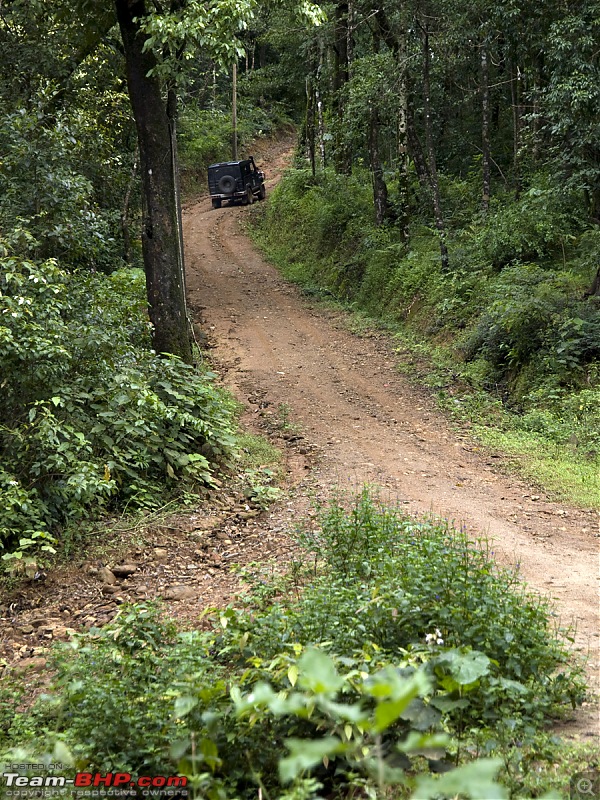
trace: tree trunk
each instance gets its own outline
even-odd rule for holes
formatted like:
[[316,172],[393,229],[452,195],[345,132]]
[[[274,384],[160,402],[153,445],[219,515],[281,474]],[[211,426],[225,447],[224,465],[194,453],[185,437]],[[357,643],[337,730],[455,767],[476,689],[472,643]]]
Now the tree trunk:
[[430,182],[429,169],[424,154],[422,145],[416,130],[414,116],[410,104],[407,104],[407,140],[414,163],[418,179],[421,186],[430,189]]
[[426,143],[429,171],[429,178],[433,202],[435,224],[438,231],[442,271],[449,271],[449,258],[446,241],[445,227],[442,210],[436,161],[431,119],[430,96],[430,61],[429,38],[427,23],[422,27],[423,73],[424,109]]
[[370,167],[372,175],[375,216],[376,225],[382,225],[388,214],[388,192],[386,183],[383,176],[383,170],[379,150],[379,121],[377,109],[370,103],[369,116],[369,129],[368,140]]
[[408,201],[409,184],[408,173],[408,96],[405,39],[404,31],[398,32],[398,28],[392,27],[385,11],[381,4],[371,5],[371,18],[370,25],[373,29],[374,45],[374,50],[379,51],[378,43],[381,38],[392,52],[397,68],[398,103],[396,122],[397,126],[397,140],[396,148],[397,164],[396,171],[398,190],[398,206],[397,211],[388,208],[388,216],[392,217],[401,234],[403,242],[408,244],[409,232]]
[[320,157],[321,169],[325,169],[326,163],[325,140],[325,127],[323,105],[320,89],[320,84],[323,65],[323,47],[320,45],[319,54],[319,63],[316,74],[315,85],[315,100],[317,115],[318,137],[318,142]]
[[399,73],[398,84],[397,146],[398,163],[397,167],[398,197],[398,210],[396,223],[400,231],[403,242],[407,245],[409,238],[409,217],[408,212],[409,190],[408,161],[408,92],[406,72],[406,56],[404,51],[401,47],[396,55]]
[[[177,116],[178,116],[176,91],[174,87],[170,87],[167,96],[167,114],[169,122],[169,129],[171,149],[171,155],[174,185],[173,187],[176,207],[178,235],[178,263],[182,281],[184,302],[186,297],[186,281],[185,268],[182,213],[178,154],[177,143]],[[188,326],[192,325],[188,317]],[[187,319],[187,309],[184,309],[186,314]]]
[[234,60],[232,71],[232,160],[237,161],[238,159],[238,141],[237,118],[237,62]]
[[153,345],[156,352],[173,354],[190,364],[192,357],[180,252],[180,233],[177,204],[176,175],[176,154],[172,148],[172,122],[169,118],[167,105],[163,99],[158,77],[147,75],[157,64],[151,49],[143,52],[144,38],[137,21],[146,14],[143,0],[115,0],[117,15],[124,46],[128,87],[138,137],[142,183],[143,213],[142,242],[150,320],[153,325]]
[[310,77],[306,79],[306,95],[307,101],[305,123],[305,140],[313,178],[316,174],[316,112],[315,91],[313,83],[312,73]]
[[136,152],[131,172],[130,178],[124,198],[121,216],[121,225],[123,241],[123,256],[126,264],[131,265],[132,261],[131,248],[131,238],[129,226],[129,209],[131,196],[137,176],[138,164],[138,154]]
[[345,91],[349,78],[349,61],[348,44],[350,39],[349,26],[349,11],[348,0],[338,0],[335,7],[334,59],[333,80],[333,86],[334,110],[337,118],[335,126],[334,149],[334,166],[336,173],[351,175],[352,168],[350,148],[345,135],[344,127],[345,105]]
[[489,86],[489,62],[487,49],[484,43],[481,48],[481,70],[482,92],[482,187],[482,207],[485,213],[489,212],[491,191],[491,164],[490,129],[490,109]]
[[600,266],[599,266],[596,273],[589,290],[586,292],[586,296],[600,297]]
[[511,68],[511,98],[513,118],[513,177],[515,194],[515,198],[518,199],[521,191],[521,184],[519,164],[520,135],[521,131],[521,117],[519,85],[519,69],[516,65],[514,74]]

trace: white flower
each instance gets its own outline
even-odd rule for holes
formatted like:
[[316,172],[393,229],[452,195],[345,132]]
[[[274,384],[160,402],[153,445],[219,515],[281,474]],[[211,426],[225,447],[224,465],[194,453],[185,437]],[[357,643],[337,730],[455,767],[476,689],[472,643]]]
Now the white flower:
[[426,634],[425,639],[426,644],[431,645],[437,644],[438,645],[443,645],[444,641],[442,637],[442,634],[440,630],[436,628],[434,633]]

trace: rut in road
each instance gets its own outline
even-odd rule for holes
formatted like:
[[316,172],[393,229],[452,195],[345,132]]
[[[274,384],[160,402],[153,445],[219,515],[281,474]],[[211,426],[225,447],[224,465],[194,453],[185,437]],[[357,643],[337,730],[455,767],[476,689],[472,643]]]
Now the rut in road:
[[[392,343],[383,335],[360,338],[347,330],[342,312],[311,308],[297,288],[286,282],[247,239],[242,224],[249,209],[234,206],[212,211],[208,198],[187,207],[184,215],[188,298],[195,321],[208,331],[215,349],[211,351],[227,385],[247,407],[256,409],[259,398],[275,407],[285,403],[292,420],[300,425],[306,441],[319,453],[318,467],[296,464],[300,489],[288,502],[299,515],[307,509],[311,492],[323,497],[337,485],[376,483],[413,513],[433,512],[463,525],[471,536],[486,535],[493,540],[494,555],[500,563],[520,562],[521,574],[530,586],[554,598],[562,623],[576,623],[576,648],[590,653],[589,675],[597,688],[599,632],[598,567],[600,525],[598,512],[572,508],[545,500],[538,490],[500,472],[501,462],[475,449],[466,434],[457,433],[434,407],[426,392],[414,387],[395,369]],[[598,735],[598,709],[592,704],[577,715],[577,728],[585,735]],[[284,166],[286,154],[282,148],[276,158],[277,166]]]

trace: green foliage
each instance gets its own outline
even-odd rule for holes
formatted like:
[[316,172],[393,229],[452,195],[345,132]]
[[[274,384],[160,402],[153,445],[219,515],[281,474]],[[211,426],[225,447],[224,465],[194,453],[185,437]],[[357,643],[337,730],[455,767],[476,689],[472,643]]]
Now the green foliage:
[[93,183],[81,172],[81,120],[74,121],[61,114],[52,126],[40,124],[43,105],[49,98],[41,96],[38,109],[27,111],[23,108],[13,113],[0,117],[0,146],[3,156],[0,166],[0,225],[6,231],[14,227],[25,227],[36,239],[39,253],[44,257],[57,257],[63,264],[75,267],[86,266],[106,271],[113,269],[120,262],[121,254],[116,237],[118,226],[118,215],[111,211],[101,209],[95,201]]
[[173,358],[158,358],[149,348],[149,328],[145,318],[144,279],[139,271],[118,271],[109,276],[77,273],[69,275],[52,260],[39,264],[16,257],[4,249],[0,282],[0,359],[3,389],[0,404],[0,479],[5,489],[0,516],[0,543],[10,551],[22,539],[20,550],[33,539],[57,534],[60,527],[94,510],[146,507],[157,505],[166,492],[212,479],[210,461],[224,461],[233,450],[233,404],[214,386],[212,373],[194,369]]
[[579,191],[583,189],[590,216],[597,220],[600,207],[600,184],[598,178],[598,160],[600,153],[597,133],[600,67],[596,45],[598,34],[598,2],[587,2],[568,9],[558,20],[554,21],[549,30],[547,50],[551,67],[548,84],[544,92],[545,109],[548,116],[546,131],[551,134],[554,146],[552,154],[562,169],[562,173],[568,187]]
[[[198,797],[256,797],[257,787],[273,798],[318,798],[322,793],[364,791],[371,797],[394,785],[399,798],[428,798],[460,795],[479,799],[509,796],[495,779],[501,759],[459,763],[459,742],[475,735],[478,747],[511,760],[512,748],[534,740],[536,730],[558,704],[581,698],[579,673],[565,669],[566,652],[550,625],[546,603],[527,594],[518,584],[516,573],[497,570],[487,552],[439,522],[410,520],[392,507],[380,506],[366,489],[348,510],[336,501],[321,512],[317,527],[304,533],[303,542],[318,558],[292,600],[290,591],[300,572],[259,578],[276,604],[265,604],[269,594],[247,595],[248,609],[217,611],[210,629],[180,633],[151,606],[123,607],[111,625],[79,635],[57,651],[53,684],[28,713],[0,717],[7,758],[18,744],[35,757],[60,745],[75,769],[157,774],[183,773]],[[423,755],[437,763],[442,753],[443,776],[430,776]],[[513,777],[515,796],[523,795]]]
[[580,698],[581,686],[577,671],[563,668],[568,655],[549,622],[550,610],[546,602],[527,592],[519,582],[518,571],[497,569],[485,542],[473,545],[464,534],[439,521],[419,523],[394,508],[378,504],[365,489],[349,511],[339,502],[323,511],[318,529],[305,531],[301,540],[313,553],[322,575],[306,586],[297,604],[290,603],[287,609],[274,608],[263,620],[268,639],[249,618],[241,628],[248,636],[244,651],[246,656],[275,654],[287,640],[309,643],[326,640],[338,654],[350,656],[369,642],[392,660],[405,659],[407,664],[425,660],[441,681],[448,668],[447,656],[436,657],[437,647],[430,645],[432,631],[438,631],[444,646],[457,653],[478,652],[485,655],[488,664],[484,678],[465,703],[458,705],[460,719],[475,724],[538,724],[556,703],[573,702]]
[[[231,113],[217,108],[207,110],[191,103],[186,106],[181,115],[179,136],[181,165],[183,173],[184,185],[187,191],[195,190],[205,191],[204,185],[193,186],[192,177],[204,180],[207,168],[211,163],[230,160],[232,156],[232,128]],[[273,132],[280,121],[267,111],[242,101],[239,105],[238,114],[238,145],[240,153],[247,151],[253,140]]]
[[[260,223],[275,258],[284,269],[287,276],[306,286],[316,289],[332,290],[344,297],[352,297],[360,280],[362,265],[354,256],[371,224],[371,212],[369,206],[369,190],[360,178],[342,176],[326,172],[314,178],[307,170],[296,170],[289,173],[276,189]],[[294,238],[289,240],[284,232],[294,230]]]
[[[304,798],[318,797],[323,784],[334,787],[399,785],[422,792],[430,779],[414,776],[419,759],[411,769],[411,755],[445,747],[450,740],[435,729],[439,714],[423,703],[431,684],[423,669],[408,671],[358,658],[341,658],[317,648],[294,647],[294,651],[230,675],[215,659],[227,652],[215,650],[215,636],[212,632],[176,634],[172,624],[161,622],[152,606],[123,609],[116,620],[108,626],[77,637],[57,655],[53,693],[43,696],[29,713],[4,720],[4,745],[18,742],[30,746],[39,757],[43,747],[61,746],[71,764],[101,771],[159,774],[172,774],[175,763],[201,797],[252,797],[258,785],[282,798],[285,791],[305,789]],[[474,798],[506,796],[493,778],[501,762],[483,760],[460,768],[433,782],[436,794],[446,794],[454,784]]]
[[564,192],[564,188],[552,186],[544,175],[537,175],[535,184],[517,201],[510,202],[506,197],[501,196],[495,204],[494,210],[469,240],[469,246],[472,250],[474,259],[481,259],[499,269],[514,262],[526,262],[555,255],[564,247],[572,243],[581,223],[576,214],[576,206],[571,195]]
[[167,12],[148,10],[140,20],[141,29],[146,38],[143,48],[154,51],[157,64],[153,72],[165,80],[176,80],[183,85],[192,71],[181,68],[185,63],[193,59],[199,52],[207,51],[214,63],[220,67],[227,66],[243,52],[237,37],[248,25],[254,15],[254,1],[236,2],[229,0],[225,2],[197,3],[192,0],[177,5]]

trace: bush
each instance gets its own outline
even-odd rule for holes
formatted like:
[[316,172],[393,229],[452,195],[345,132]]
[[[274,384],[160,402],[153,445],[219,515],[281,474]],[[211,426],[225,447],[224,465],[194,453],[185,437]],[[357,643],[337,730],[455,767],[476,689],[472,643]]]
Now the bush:
[[[423,669],[397,669],[371,657],[350,659],[327,654],[323,649],[297,647],[267,663],[256,659],[252,666],[232,673],[218,662],[227,652],[219,649],[213,632],[176,634],[172,624],[161,621],[152,605],[122,609],[117,619],[107,627],[78,637],[57,656],[54,692],[40,699],[30,713],[5,720],[4,745],[20,742],[34,748],[40,759],[40,747],[57,745],[74,768],[85,765],[86,771],[159,775],[173,774],[175,763],[200,798],[255,798],[257,786],[277,798],[318,798],[320,789],[348,791],[352,787],[425,786],[441,795],[456,785],[472,798],[503,796],[493,778],[500,761],[483,761],[452,770],[452,775],[436,781],[426,775],[414,778],[424,767],[410,760],[415,751],[448,745],[448,737],[435,733],[440,714],[422,700],[431,686]],[[456,656],[456,686],[475,681],[480,670],[470,658]],[[46,741],[40,742],[40,732],[45,731]]]
[[271,610],[258,624],[249,618],[239,628],[247,637],[243,651],[245,657],[274,655],[289,642],[312,643],[326,640],[338,655],[351,656],[368,641],[389,660],[428,661],[434,674],[440,666],[427,639],[436,630],[445,647],[483,653],[490,663],[489,672],[460,708],[460,717],[474,724],[538,724],[558,704],[578,701],[582,688],[578,670],[565,667],[569,657],[560,637],[554,632],[547,602],[528,592],[519,581],[518,570],[497,569],[485,542],[472,544],[463,531],[457,531],[442,521],[418,522],[394,508],[378,503],[366,489],[348,510],[338,502],[323,511],[317,531],[304,531],[303,541],[318,562],[320,575],[305,588],[298,603]]
[[[29,111],[22,109],[12,114],[0,116],[0,146],[3,156],[0,166],[0,227],[5,231],[18,227],[25,228],[34,240],[37,254],[44,258],[58,258],[65,267],[94,269],[109,272],[122,262],[120,211],[116,208],[101,208],[95,197],[94,182],[84,174],[86,158],[85,146],[77,137],[92,137],[85,124],[90,122],[83,113],[82,119],[71,120],[66,114],[60,114],[51,123],[44,119],[44,100],[39,98],[40,108]],[[126,158],[114,159],[110,166],[103,164],[106,183],[122,183],[128,171]]]
[[68,274],[53,261],[38,264],[9,255],[5,249],[0,280],[0,365],[4,383],[0,411],[0,481],[5,489],[0,510],[0,546],[11,551],[19,540],[55,536],[63,525],[91,511],[156,506],[167,493],[211,479],[211,462],[223,461],[233,449],[233,405],[213,383],[214,375],[202,369],[196,370],[173,358],[158,358],[149,348],[149,326],[145,313],[144,276],[138,271],[124,270],[111,274]]
[[576,206],[571,197],[562,190],[552,186],[544,176],[537,176],[537,182],[519,200],[510,202],[503,198],[471,239],[470,246],[474,258],[483,260],[498,269],[514,263],[548,258],[573,241],[581,225],[573,210]]
[[[318,526],[304,531],[305,562],[264,585],[264,577],[257,582],[257,602],[250,582],[245,611],[231,608],[216,612],[209,630],[180,633],[150,605],[123,609],[110,625],[79,636],[58,651],[51,693],[37,702],[30,712],[3,718],[4,747],[25,745],[38,759],[43,748],[68,748],[74,769],[170,775],[175,765],[203,798],[255,798],[257,785],[265,795],[287,800],[358,791],[372,792],[394,785],[404,798],[417,786],[416,796],[506,797],[491,779],[499,764],[483,761],[453,769],[459,759],[456,737],[493,734],[494,739],[521,746],[559,705],[578,701],[583,691],[579,671],[566,668],[567,652],[551,626],[547,603],[526,593],[514,572],[498,570],[484,547],[469,543],[464,535],[437,521],[416,521],[376,501],[366,489],[349,509],[336,502],[321,511]],[[440,766],[450,771],[437,783],[422,758],[432,746],[445,755]],[[278,597],[272,606],[263,605],[267,594]]]
[[506,268],[486,293],[486,309],[464,340],[463,351],[468,360],[481,356],[495,369],[495,380],[508,382],[513,395],[520,398],[551,379],[557,384],[577,387],[590,375],[586,373],[600,357],[600,313],[593,305],[581,301],[578,295],[579,280],[568,272],[556,273],[532,264],[520,264]]

